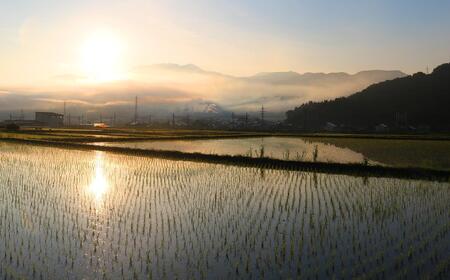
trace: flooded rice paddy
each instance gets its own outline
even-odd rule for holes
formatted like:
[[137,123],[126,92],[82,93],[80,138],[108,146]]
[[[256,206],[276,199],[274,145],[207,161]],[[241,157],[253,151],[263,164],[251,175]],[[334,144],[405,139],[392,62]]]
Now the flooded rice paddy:
[[197,279],[250,278],[349,278],[354,277],[385,278],[390,277],[413,278],[433,277],[445,279],[450,275],[450,183],[376,178],[361,178],[339,175],[240,167],[111,154],[103,152],[70,150],[0,143],[0,276],[7,278],[75,279],[86,278],[166,279],[183,278]]
[[374,164],[401,167],[419,167],[450,170],[450,141],[401,140],[365,139],[337,138],[310,138],[288,137],[261,137],[255,138],[212,139],[206,140],[185,140],[125,142],[97,143],[99,145],[137,148],[141,149],[174,150],[191,153],[198,153],[228,155],[240,155],[254,157],[267,157],[286,160],[311,161],[345,163],[363,163],[367,160],[367,164]]

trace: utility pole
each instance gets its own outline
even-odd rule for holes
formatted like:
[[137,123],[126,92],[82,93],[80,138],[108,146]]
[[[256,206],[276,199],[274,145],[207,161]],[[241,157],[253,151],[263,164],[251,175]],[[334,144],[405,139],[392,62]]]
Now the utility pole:
[[138,116],[138,98],[136,95],[135,100],[135,108],[134,117],[134,121],[135,125],[137,124]]
[[64,101],[63,106],[63,125],[67,124],[66,123],[66,101]]
[[172,126],[175,127],[175,115],[173,111],[172,118]]
[[264,107],[262,104],[261,111],[261,120],[262,126],[264,123],[264,118],[265,112]]

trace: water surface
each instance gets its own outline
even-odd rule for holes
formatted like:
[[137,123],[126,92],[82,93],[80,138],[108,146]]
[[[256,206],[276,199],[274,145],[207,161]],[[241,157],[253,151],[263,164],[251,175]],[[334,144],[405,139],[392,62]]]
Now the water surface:
[[105,152],[81,151],[0,143],[0,276],[7,278],[80,279],[143,278],[210,278],[343,278],[366,277],[371,278],[402,277],[407,278],[449,276],[448,260],[450,256],[450,222],[448,216],[450,209],[450,183],[443,183],[377,178],[359,178],[350,176],[239,167],[110,154]]
[[304,160],[313,161],[316,148],[317,152],[316,160],[328,162],[362,162],[364,158],[362,154],[358,153],[346,148],[341,148],[325,143],[315,141],[311,141],[300,138],[288,137],[258,137],[254,138],[240,138],[189,140],[173,140],[151,141],[123,142],[96,143],[100,145],[146,149],[167,150],[174,150],[191,153],[195,152],[200,153],[226,155],[238,155],[254,157],[262,157],[260,156],[289,160]]
[[177,140],[101,143],[97,143],[100,145],[162,150],[173,150],[191,153],[201,153],[227,155],[242,155],[254,157],[264,156],[279,159],[346,163],[363,163],[366,159],[369,164],[375,164],[404,167],[419,167],[450,170],[450,141],[402,140],[364,139],[338,138],[311,138],[289,137],[261,137],[255,138],[212,139],[204,140]]

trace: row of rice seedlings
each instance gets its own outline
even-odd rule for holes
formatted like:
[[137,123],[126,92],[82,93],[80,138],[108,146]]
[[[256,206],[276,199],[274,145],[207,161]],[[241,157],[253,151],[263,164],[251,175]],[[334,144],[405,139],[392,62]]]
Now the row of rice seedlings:
[[273,277],[294,278],[342,278],[372,276],[380,278],[394,274],[407,277],[434,275],[441,277],[448,275],[447,263],[440,260],[448,258],[449,236],[448,215],[449,184],[376,178],[364,179],[346,176],[287,171],[279,171],[164,160],[145,157],[111,155],[106,153],[84,152],[16,145],[10,145],[0,153],[0,253],[0,275],[7,277],[44,278],[111,278],[117,276],[124,278],[212,278],[224,277],[267,278]]

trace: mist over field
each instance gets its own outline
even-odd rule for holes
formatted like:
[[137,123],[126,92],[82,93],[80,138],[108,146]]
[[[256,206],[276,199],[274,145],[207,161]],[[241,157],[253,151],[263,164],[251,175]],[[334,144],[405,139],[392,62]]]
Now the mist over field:
[[300,74],[296,72],[265,72],[245,77],[238,77],[204,70],[194,65],[160,64],[134,67],[126,80],[98,83],[85,82],[85,77],[74,75],[61,75],[52,77],[51,81],[42,86],[5,88],[0,91],[0,117],[8,116],[11,111],[23,110],[27,112],[43,110],[62,111],[64,101],[74,114],[85,112],[98,112],[128,114],[134,103],[134,98],[138,95],[140,110],[156,115],[165,115],[171,112],[189,112],[220,113],[225,111],[242,112],[254,112],[259,110],[262,105],[270,111],[282,115],[286,111],[307,101],[319,101],[352,94],[374,83],[405,76],[401,71],[386,71],[376,70],[359,72],[355,74],[339,73],[308,73]]

